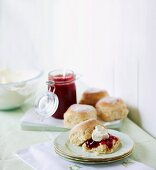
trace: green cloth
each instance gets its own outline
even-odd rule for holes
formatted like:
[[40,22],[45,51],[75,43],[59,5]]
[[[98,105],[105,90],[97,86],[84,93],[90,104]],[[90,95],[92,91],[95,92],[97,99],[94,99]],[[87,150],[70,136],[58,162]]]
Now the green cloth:
[[[23,131],[20,126],[20,120],[24,114],[24,113],[27,108],[21,108],[21,109],[9,111],[0,111],[0,169],[9,170],[32,170],[32,168],[27,165],[20,160],[15,155],[16,152],[31,145],[38,143],[46,142],[48,141],[52,142],[55,137],[60,133],[58,132],[51,132],[29,131]],[[143,162],[144,163],[152,167],[156,168],[156,140],[140,128],[130,120],[128,118],[124,120],[123,125],[121,129],[121,131],[126,133],[134,140],[135,144],[134,150],[132,155],[131,158],[137,161]]]

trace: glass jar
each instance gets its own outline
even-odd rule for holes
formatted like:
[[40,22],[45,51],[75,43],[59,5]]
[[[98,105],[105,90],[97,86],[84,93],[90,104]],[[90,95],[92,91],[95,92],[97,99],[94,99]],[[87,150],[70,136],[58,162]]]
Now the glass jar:
[[59,101],[58,106],[58,107],[53,115],[53,112],[51,115],[56,118],[59,119],[63,119],[63,116],[66,111],[69,107],[71,105],[77,103],[76,96],[76,89],[75,80],[76,78],[74,72],[71,70],[67,70],[59,69],[57,70],[56,70],[49,72],[48,77],[48,91],[53,93],[57,95]]
[[75,80],[79,79],[82,76],[80,75],[75,75],[73,71],[65,69],[67,70],[58,69],[50,72],[49,71],[47,84],[48,86],[48,90],[47,92],[40,95],[36,98],[34,106],[35,108],[35,113],[43,119],[46,118],[53,116],[55,118],[59,119],[63,119],[64,115],[64,114],[69,107],[71,105],[77,103],[76,98],[76,89]]

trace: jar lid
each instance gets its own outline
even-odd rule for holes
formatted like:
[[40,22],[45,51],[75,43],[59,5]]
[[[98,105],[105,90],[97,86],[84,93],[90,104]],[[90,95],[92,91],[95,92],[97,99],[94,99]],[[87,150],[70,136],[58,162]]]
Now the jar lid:
[[48,91],[48,92],[45,93],[37,98],[35,102],[35,112],[44,118],[47,118],[52,116],[56,111],[58,107],[59,101],[57,95],[53,93]]

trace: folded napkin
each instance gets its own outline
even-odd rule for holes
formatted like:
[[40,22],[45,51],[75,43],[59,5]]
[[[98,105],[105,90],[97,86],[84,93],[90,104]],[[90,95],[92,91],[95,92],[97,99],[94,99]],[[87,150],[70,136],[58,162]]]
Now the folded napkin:
[[[64,127],[64,124],[62,119],[56,119],[52,117],[43,119],[38,115],[35,112],[34,108],[27,111],[24,116],[21,120],[21,126],[23,130],[46,131],[57,131],[59,132],[64,131],[68,131],[69,129]],[[119,129],[122,125],[123,120],[115,120],[117,121],[110,122],[106,122],[102,121],[103,124],[109,128],[114,129]]]
[[153,168],[147,166],[141,163],[128,158],[118,162],[106,164],[94,165],[87,165],[69,162],[70,161],[65,160],[60,157],[54,152],[53,145],[49,143],[44,143],[42,144],[37,144],[25,149],[18,152],[17,153],[16,155],[27,164],[36,170],[49,170],[53,169],[62,170],[66,169],[73,170],[89,170],[87,169],[94,170],[100,169],[111,170],[115,170],[113,169],[122,170],[153,170]]
[[21,126],[23,130],[28,130],[45,131],[59,131],[59,132],[63,131],[67,131],[70,129],[65,128],[63,122],[63,120],[61,119],[56,119],[52,117],[43,119],[44,118],[42,118],[38,115],[36,114],[34,109],[31,109],[27,111],[24,116],[21,120]]

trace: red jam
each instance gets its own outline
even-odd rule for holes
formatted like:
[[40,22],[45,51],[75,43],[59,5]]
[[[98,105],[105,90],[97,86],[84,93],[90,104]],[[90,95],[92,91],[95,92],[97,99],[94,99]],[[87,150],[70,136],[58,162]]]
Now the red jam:
[[106,145],[110,150],[113,146],[113,140],[117,141],[118,139],[118,138],[110,134],[109,133],[109,138],[107,139],[102,140],[99,142],[93,141],[92,138],[88,140],[85,142],[87,147],[90,149],[98,147],[101,143],[101,145]]
[[75,77],[73,73],[69,73],[64,75],[63,74],[53,75],[49,75],[48,79],[55,82],[54,86],[50,86],[48,87],[51,92],[53,92],[54,89],[54,93],[58,96],[59,101],[59,105],[56,111],[52,116],[59,119],[63,119],[63,116],[66,111],[69,107],[71,105],[76,103],[76,92]]

